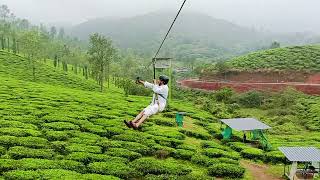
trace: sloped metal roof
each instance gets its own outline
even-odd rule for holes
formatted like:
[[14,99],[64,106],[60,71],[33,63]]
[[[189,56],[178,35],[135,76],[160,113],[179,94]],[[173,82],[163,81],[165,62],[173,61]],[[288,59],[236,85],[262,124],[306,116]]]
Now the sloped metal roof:
[[253,130],[259,130],[268,129],[272,128],[256,119],[252,118],[235,118],[233,119],[221,119],[221,122],[225,123],[227,125],[233,129],[240,131]]
[[294,162],[320,162],[320,150],[314,147],[279,147],[278,149],[286,156],[289,161]]

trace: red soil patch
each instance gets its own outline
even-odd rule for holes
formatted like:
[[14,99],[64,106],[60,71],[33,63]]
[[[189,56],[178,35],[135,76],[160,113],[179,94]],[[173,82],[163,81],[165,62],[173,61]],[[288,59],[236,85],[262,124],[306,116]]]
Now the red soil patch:
[[[179,82],[182,87],[207,90],[218,90],[224,87],[228,87],[233,89],[238,92],[245,92],[253,90],[264,91],[280,91],[286,89],[287,87],[291,87],[296,89],[307,94],[314,95],[320,95],[320,84],[306,83],[289,82],[285,83],[270,83],[248,82],[216,82],[202,81],[194,79],[189,79],[191,80],[183,80]],[[320,80],[320,77],[317,76],[313,77],[312,82],[317,81],[315,80]]]

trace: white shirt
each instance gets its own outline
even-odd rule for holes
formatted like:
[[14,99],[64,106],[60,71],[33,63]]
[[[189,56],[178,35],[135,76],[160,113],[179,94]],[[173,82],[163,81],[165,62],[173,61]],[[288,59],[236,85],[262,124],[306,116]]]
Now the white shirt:
[[148,82],[145,82],[144,85],[147,89],[148,88],[152,89],[154,93],[153,95],[153,99],[151,105],[152,105],[156,102],[157,104],[155,97],[156,99],[156,95],[155,94],[161,94],[164,97],[162,97],[159,95],[158,96],[159,107],[161,111],[164,110],[165,106],[166,106],[166,102],[168,97],[168,93],[169,89],[167,85],[160,85],[162,86],[152,84]]

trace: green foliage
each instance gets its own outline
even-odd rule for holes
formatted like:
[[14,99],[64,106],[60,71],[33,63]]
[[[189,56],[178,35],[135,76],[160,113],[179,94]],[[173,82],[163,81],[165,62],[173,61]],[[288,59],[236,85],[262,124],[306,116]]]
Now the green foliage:
[[159,160],[152,158],[141,158],[132,162],[131,165],[134,168],[138,171],[143,173],[144,175],[151,174],[159,175],[162,174],[183,175],[189,174],[192,170],[189,168],[181,164],[176,164],[175,162],[168,160]]
[[244,158],[256,160],[263,159],[264,155],[264,151],[260,149],[252,148],[247,148],[243,150],[242,149],[241,154]]
[[264,97],[262,93],[257,91],[251,91],[247,92],[238,96],[237,98],[240,105],[241,105],[248,108],[253,108],[260,107],[262,104],[264,100]]
[[84,152],[73,152],[66,157],[67,159],[81,162],[87,165],[88,164],[94,162],[114,162],[127,163],[128,160],[124,158],[118,157],[112,157],[108,155],[104,154],[96,154]]
[[244,143],[238,142],[230,142],[226,144],[229,146],[230,146],[230,148],[238,152],[242,152],[241,151],[248,148]]
[[4,154],[5,154],[6,150],[7,149],[1,146],[0,147],[0,156]]
[[120,162],[95,162],[88,165],[88,167],[90,172],[100,174],[111,175],[116,176],[122,178],[128,178],[135,177],[139,174],[124,163]]
[[218,177],[223,177],[238,178],[242,178],[244,175],[245,171],[246,170],[238,165],[229,164],[225,164],[221,163],[222,164],[218,164],[210,166],[208,170],[208,174],[211,176]]
[[48,140],[51,141],[63,141],[68,139],[71,135],[71,133],[67,131],[57,131],[47,130],[49,131],[45,131],[45,135]]
[[5,178],[10,180],[19,179],[23,180],[42,179],[70,179],[89,180],[93,180],[97,179],[106,180],[118,180],[119,178],[113,176],[109,176],[96,174],[81,174],[73,171],[58,169],[50,169],[46,170],[26,171],[20,170],[16,170],[7,172],[4,174]]
[[176,150],[175,151],[173,155],[174,158],[187,160],[191,160],[191,159],[195,152],[190,150],[178,149]]
[[215,99],[220,102],[230,102],[233,95],[234,95],[234,91],[232,89],[228,88],[223,88],[223,89],[216,91],[214,94]]
[[208,134],[203,132],[198,132],[190,130],[181,129],[178,131],[190,137],[192,137],[204,140],[208,140],[212,137]]
[[275,164],[280,163],[284,163],[286,159],[286,158],[282,152],[278,151],[273,151],[269,152],[266,152],[264,156],[264,161],[267,162]]
[[115,156],[118,157],[123,157],[129,159],[131,161],[135,159],[141,158],[142,157],[141,154],[125,149],[121,148],[111,148],[107,150],[106,154],[113,157]]
[[33,129],[29,129],[15,128],[0,128],[0,134],[5,135],[15,136],[22,137],[30,136],[34,136],[36,137],[41,135],[41,132],[38,131]]
[[223,157],[230,158],[236,160],[240,159],[240,157],[238,153],[234,152],[229,152],[218,149],[210,148],[204,150],[203,154],[207,155],[209,157],[214,158],[218,158]]
[[27,159],[16,160],[8,159],[0,159],[0,171],[2,172],[10,170],[17,170],[15,169],[24,170],[29,170],[48,169],[59,169],[72,170],[76,171],[81,172],[84,170],[84,165],[78,162],[69,160],[55,160],[37,159],[33,159],[29,158]]
[[36,158],[47,159],[51,159],[55,154],[53,150],[49,149],[33,149],[20,146],[15,146],[17,147],[13,147],[8,150],[8,154],[9,154],[11,158],[15,159],[30,158]]
[[75,125],[71,123],[65,122],[53,122],[51,123],[46,123],[42,125],[44,126],[42,127],[47,128],[59,131],[68,130],[79,130],[79,126]]
[[201,165],[206,167],[219,163],[219,161],[217,159],[208,157],[208,156],[203,155],[199,154],[196,154],[192,156],[191,161],[196,164]]
[[6,136],[0,136],[0,144],[7,147],[16,146],[25,146],[33,148],[43,148],[48,146],[48,141],[45,139],[37,137],[24,137]]
[[232,67],[238,69],[247,71],[248,70],[259,70],[263,69],[267,70],[306,70],[319,71],[320,69],[319,63],[320,55],[319,51],[320,47],[316,45],[309,45],[307,46],[299,46],[280,48],[257,52],[251,53],[247,55],[234,58],[227,63]]
[[[100,85],[100,89],[102,93],[104,85],[105,77],[108,81],[109,79],[110,71],[105,69],[110,68],[110,64],[113,59],[114,59],[116,55],[116,51],[112,44],[112,41],[104,36],[97,33],[96,33],[90,36],[90,44],[88,52],[89,56],[90,54],[89,61],[92,68],[93,72],[92,72],[95,77]],[[106,75],[106,71],[107,71],[107,78]]]
[[82,152],[97,153],[101,153],[102,151],[101,147],[97,146],[91,146],[83,144],[71,144],[67,146],[66,145],[66,150],[69,152]]

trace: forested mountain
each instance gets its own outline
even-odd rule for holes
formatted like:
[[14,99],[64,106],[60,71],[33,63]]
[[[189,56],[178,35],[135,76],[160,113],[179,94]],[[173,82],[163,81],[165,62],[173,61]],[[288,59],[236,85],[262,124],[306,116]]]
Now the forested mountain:
[[[167,55],[186,60],[205,59],[219,59],[241,54],[260,49],[264,49],[270,46],[271,42],[276,40],[285,45],[290,44],[294,44],[298,42],[301,44],[313,42],[312,36],[303,33],[295,34],[275,34],[263,32],[240,26],[224,20],[214,18],[203,14],[187,12],[181,15],[172,31],[163,51],[163,55]],[[162,11],[129,18],[103,18],[88,21],[73,27],[72,34],[86,40],[88,35],[94,32],[98,32],[110,37],[122,48],[132,48],[137,51],[146,56],[151,56],[157,48],[161,40],[169,26],[174,16],[174,12],[168,12]]]

